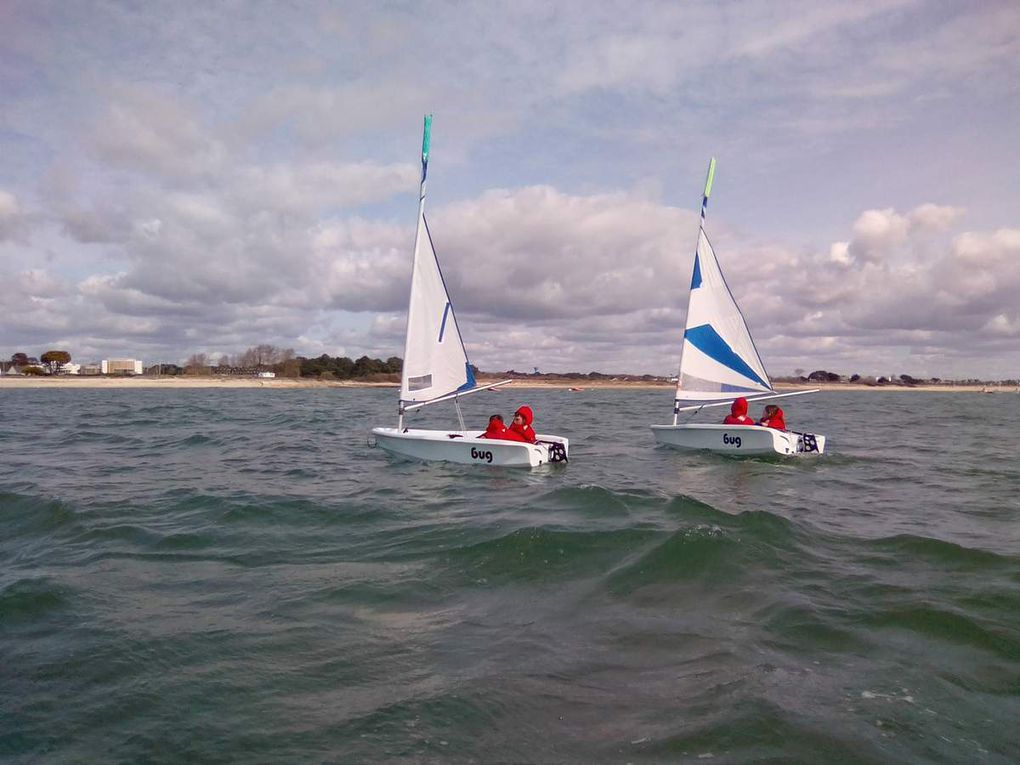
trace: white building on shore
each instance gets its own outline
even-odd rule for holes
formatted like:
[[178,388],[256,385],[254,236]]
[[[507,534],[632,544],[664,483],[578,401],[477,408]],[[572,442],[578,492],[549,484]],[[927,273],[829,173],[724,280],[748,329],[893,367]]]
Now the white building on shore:
[[114,374],[141,375],[143,372],[143,361],[134,359],[105,359],[101,361],[101,374]]

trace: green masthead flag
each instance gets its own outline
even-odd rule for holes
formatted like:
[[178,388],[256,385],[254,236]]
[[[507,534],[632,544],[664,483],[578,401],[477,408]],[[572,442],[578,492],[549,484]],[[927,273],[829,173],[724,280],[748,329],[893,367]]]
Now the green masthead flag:
[[427,114],[424,118],[424,128],[422,150],[422,161],[427,163],[430,146],[430,131],[433,114]]
[[711,158],[705,185],[704,196],[707,199],[710,195],[714,179],[714,175],[716,164],[716,158]]

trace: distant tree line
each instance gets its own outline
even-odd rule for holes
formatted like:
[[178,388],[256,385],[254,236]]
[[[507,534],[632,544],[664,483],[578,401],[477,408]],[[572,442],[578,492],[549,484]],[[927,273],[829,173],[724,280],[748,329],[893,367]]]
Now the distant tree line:
[[207,354],[201,353],[192,354],[183,367],[167,363],[153,366],[146,370],[149,374],[221,375],[249,376],[271,371],[278,377],[301,377],[328,380],[358,379],[376,381],[398,381],[402,368],[402,359],[394,356],[384,360],[365,356],[355,359],[347,357],[333,357],[326,354],[312,358],[295,355],[293,349],[281,349],[271,345],[258,345],[236,355],[221,355],[214,364]]
[[[918,385],[982,385],[991,382],[973,378],[957,380],[945,380],[939,377],[923,378],[916,378],[908,374],[904,374],[884,376],[863,376],[857,373],[847,376],[824,370],[817,370],[805,376],[802,370],[797,370],[797,375],[792,378],[777,377],[775,381],[823,382],[834,383],[846,382],[864,385],[879,386],[890,385],[911,387]],[[1020,384],[1016,379],[997,381],[1002,384],[1011,386]]]
[[148,376],[161,376],[159,375],[172,376],[183,375],[185,372],[185,368],[174,363],[168,362],[159,362],[144,369],[144,374]]
[[398,357],[391,357],[384,361],[366,356],[353,360],[348,357],[332,357],[326,354],[313,358],[297,357],[300,364],[300,373],[302,377],[313,377],[326,380],[343,379],[368,379],[380,381],[391,380],[395,381],[402,371],[402,359]]
[[265,372],[272,372],[278,376],[297,377],[300,372],[300,364],[297,360],[293,349],[281,349],[269,344],[262,344],[248,348],[245,352],[234,355],[223,354],[214,362],[206,353],[195,353],[188,358],[182,372],[187,375],[206,375],[210,374],[243,376],[254,375]]
[[559,373],[542,373],[536,369],[532,373],[521,372],[511,369],[499,374],[498,376],[511,379],[530,378],[549,378],[556,379],[604,381],[654,381],[664,379],[651,374],[639,375],[620,373],[615,374],[593,371],[586,373],[575,372]]

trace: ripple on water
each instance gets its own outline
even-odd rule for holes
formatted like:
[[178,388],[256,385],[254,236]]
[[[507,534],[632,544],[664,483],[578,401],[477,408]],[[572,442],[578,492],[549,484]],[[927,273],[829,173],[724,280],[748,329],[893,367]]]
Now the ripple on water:
[[19,578],[0,588],[0,624],[5,626],[22,625],[43,621],[70,608],[74,600],[74,592],[71,588],[45,577]]
[[[1020,397],[906,397],[902,394],[824,394],[790,403],[789,421],[830,435],[831,454],[820,459],[788,461],[721,458],[657,449],[646,428],[670,404],[664,391],[511,391],[465,399],[462,410],[471,423],[527,402],[538,411],[542,429],[571,436],[572,460],[564,469],[512,471],[394,461],[365,446],[365,432],[393,410],[393,390],[316,390],[4,392],[4,459],[0,461],[0,647],[6,714],[0,717],[0,751],[26,762],[160,761],[515,762],[1016,762],[1020,651],[1020,533],[1016,525]],[[436,407],[416,421],[446,427],[456,417]],[[954,451],[937,449],[951,431]]]

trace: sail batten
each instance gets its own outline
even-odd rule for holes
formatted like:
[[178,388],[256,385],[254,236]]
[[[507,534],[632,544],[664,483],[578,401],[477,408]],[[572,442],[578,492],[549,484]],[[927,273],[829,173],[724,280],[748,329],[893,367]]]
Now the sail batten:
[[675,400],[677,405],[732,401],[735,397],[767,395],[775,391],[755,346],[743,316],[724,278],[715,253],[705,231],[705,213],[714,175],[715,159],[711,162],[702,203],[701,219],[691,281]]
[[425,118],[422,152],[422,168],[417,226],[415,236],[411,283],[400,396],[401,404],[424,404],[456,392],[464,392],[476,386],[453,308],[425,216],[425,187],[430,147],[431,114]]

